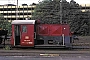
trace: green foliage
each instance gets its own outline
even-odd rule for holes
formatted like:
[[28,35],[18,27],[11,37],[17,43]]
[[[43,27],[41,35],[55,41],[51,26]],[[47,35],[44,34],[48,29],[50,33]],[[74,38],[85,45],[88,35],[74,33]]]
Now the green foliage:
[[90,13],[90,12],[79,12],[73,15],[76,15],[72,18],[71,19],[71,23],[69,23],[71,27],[71,31],[73,31],[79,33],[79,35],[86,35],[84,36],[89,35],[89,30],[90,22],[89,24],[90,16],[89,18],[90,15],[87,14]]
[[[70,2],[70,11],[69,18],[70,16],[68,23],[69,21],[69,23],[71,27],[71,31],[73,31],[79,33],[79,35],[85,35],[83,36],[90,35],[90,28],[89,30],[90,22],[89,24],[90,16],[89,12],[90,13],[89,11],[83,12],[81,10],[82,6],[81,6],[74,1],[72,0]],[[79,9],[78,10],[78,8],[79,8]]]
[[3,16],[3,15],[0,14],[0,29],[4,29],[8,30],[9,34],[11,30],[11,24],[12,23],[8,22],[8,20],[5,20]]
[[[35,11],[33,15],[33,19],[38,19],[42,21],[42,23],[59,23],[60,17],[60,9],[59,11],[60,7],[59,6],[57,6],[61,4],[59,2],[49,1],[42,1],[44,2],[40,2],[36,7]],[[54,5],[54,3],[55,3],[55,4]]]
[[[68,22],[68,19],[69,15],[68,15],[70,10],[68,9],[70,9],[70,5],[69,2],[68,2],[65,0],[61,1],[63,2],[61,3],[60,0],[52,0],[54,1],[50,0],[45,0],[41,2],[37,5],[36,4],[35,13],[34,11],[32,19],[38,20],[37,19],[42,21],[42,23],[54,24],[58,23],[56,24],[59,24],[61,20],[61,16],[62,18],[62,22]],[[62,8],[59,7],[61,7],[62,5]],[[60,14],[63,13],[62,15]],[[59,5],[61,4],[61,6]],[[62,11],[62,12],[61,13],[61,11]]]

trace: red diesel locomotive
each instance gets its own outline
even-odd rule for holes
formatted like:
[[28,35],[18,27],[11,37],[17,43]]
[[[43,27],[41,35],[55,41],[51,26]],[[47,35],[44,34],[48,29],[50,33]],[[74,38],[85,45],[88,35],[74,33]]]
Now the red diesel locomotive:
[[72,48],[72,36],[70,34],[70,28],[68,24],[37,24],[35,20],[15,20],[13,21],[12,22],[12,32],[11,41],[11,45],[15,47],[17,46],[18,47],[27,47],[42,48]]

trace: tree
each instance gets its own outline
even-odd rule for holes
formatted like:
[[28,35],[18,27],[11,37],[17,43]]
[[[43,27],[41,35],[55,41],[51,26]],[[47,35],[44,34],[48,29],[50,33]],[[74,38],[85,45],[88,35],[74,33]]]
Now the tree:
[[5,24],[6,20],[5,22],[4,18],[2,14],[0,14],[0,27],[1,29],[5,29]]
[[[61,4],[60,0],[52,0],[54,1],[50,0],[45,0],[36,5],[35,12],[33,14],[33,19],[37,19],[36,20],[38,19],[42,21],[42,23],[60,23],[60,17],[61,19],[60,13],[60,2]],[[64,16],[68,16],[68,12],[65,12],[69,9],[68,6],[69,8],[69,3],[65,0],[63,1],[62,2],[62,7],[63,5],[62,9],[63,9],[62,13],[63,13],[63,12],[67,14],[62,14],[63,18],[62,19],[63,20],[67,20],[67,17]]]
[[82,6],[81,6],[73,0],[71,0],[70,3],[70,10],[69,17],[70,17],[68,22],[69,22],[71,28],[71,32],[72,31],[79,33],[79,35],[88,35],[89,29],[89,23],[87,22],[90,18],[90,15],[87,13],[90,13],[90,12],[82,12],[81,10]]
[[0,16],[0,29],[1,29],[5,30],[3,29],[8,30],[9,34],[11,30],[11,23],[7,21],[9,20],[5,20],[3,15],[1,13]]

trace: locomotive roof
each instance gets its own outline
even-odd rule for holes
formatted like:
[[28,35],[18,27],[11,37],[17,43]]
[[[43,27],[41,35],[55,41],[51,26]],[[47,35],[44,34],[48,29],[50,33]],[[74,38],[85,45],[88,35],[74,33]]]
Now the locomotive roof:
[[11,25],[12,24],[35,24],[35,20],[16,20],[12,21]]

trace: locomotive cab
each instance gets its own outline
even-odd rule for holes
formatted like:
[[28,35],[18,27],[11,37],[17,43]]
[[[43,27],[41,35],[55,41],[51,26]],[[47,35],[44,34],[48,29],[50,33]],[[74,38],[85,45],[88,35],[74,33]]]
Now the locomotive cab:
[[22,46],[29,47],[34,47],[34,28],[35,20],[15,20],[13,21],[12,22],[12,32],[11,41],[11,45],[15,47],[15,46],[19,47],[18,46],[22,47],[20,46],[24,47]]

